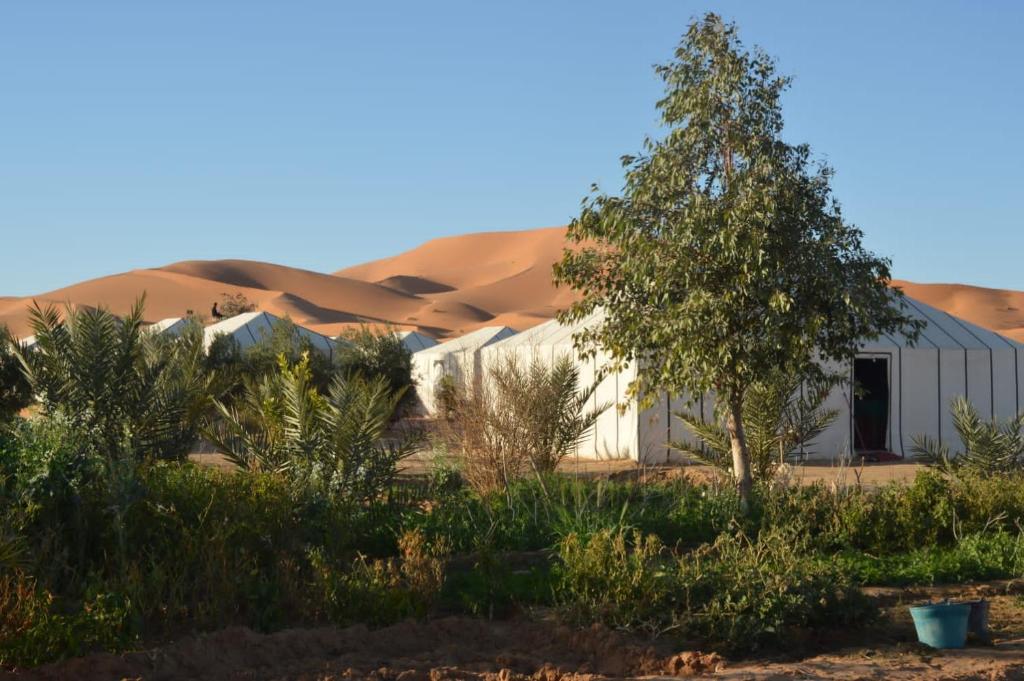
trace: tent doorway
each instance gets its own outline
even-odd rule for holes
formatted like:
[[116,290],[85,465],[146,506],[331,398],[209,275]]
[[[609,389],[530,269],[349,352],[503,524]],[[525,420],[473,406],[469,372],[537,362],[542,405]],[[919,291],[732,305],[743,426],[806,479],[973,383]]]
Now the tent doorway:
[[856,358],[854,362],[854,394],[853,407],[854,447],[855,451],[868,451],[876,452],[888,450],[887,441],[890,399],[889,374],[889,359],[884,357],[871,357],[869,358]]

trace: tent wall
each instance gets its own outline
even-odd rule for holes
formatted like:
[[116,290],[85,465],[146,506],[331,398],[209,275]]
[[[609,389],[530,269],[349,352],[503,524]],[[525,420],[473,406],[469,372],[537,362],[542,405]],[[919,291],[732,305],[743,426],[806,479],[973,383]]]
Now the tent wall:
[[[627,371],[605,374],[598,383],[586,407],[591,410],[601,410],[594,428],[576,447],[576,454],[588,458],[636,458],[638,443],[638,423],[637,412],[625,395],[634,373]],[[504,343],[498,343],[481,351],[482,373],[485,377],[491,368],[511,359],[525,368],[537,360],[550,367],[561,357],[571,357],[579,370],[580,387],[593,385],[599,376],[600,369],[609,359],[602,353],[593,358],[580,359],[570,344],[544,342],[544,328],[537,331],[530,337],[522,339],[515,337]]]
[[412,358],[413,377],[420,406],[427,414],[436,414],[438,409],[436,389],[440,381],[446,376],[451,378],[457,386],[464,387],[477,382],[482,375],[481,351],[488,346],[515,335],[516,331],[508,327],[484,327],[462,337],[413,353]]
[[[912,448],[914,435],[926,435],[947,445],[955,452],[962,444],[955,430],[950,408],[954,399],[964,396],[973,404],[982,418],[1007,418],[1019,412],[1022,395],[1019,377],[1023,366],[1018,348],[1008,345],[1002,348],[982,349],[954,349],[946,347],[875,347],[858,354],[861,358],[884,357],[889,366],[889,396],[887,449],[909,460],[913,455]],[[809,458],[827,460],[854,454],[854,418],[851,385],[853,378],[852,366],[846,366],[847,382],[831,392],[824,407],[839,410],[840,416],[813,445]]]

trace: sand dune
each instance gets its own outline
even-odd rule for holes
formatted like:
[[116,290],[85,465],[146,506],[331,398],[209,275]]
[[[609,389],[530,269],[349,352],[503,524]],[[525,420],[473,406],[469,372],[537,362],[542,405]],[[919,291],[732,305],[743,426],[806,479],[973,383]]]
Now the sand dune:
[[[34,299],[42,304],[104,305],[116,313],[125,313],[139,295],[146,293],[146,316],[149,321],[184,315],[189,309],[206,316],[223,294],[241,294],[260,308],[332,336],[357,324],[391,324],[440,337],[456,336],[486,325],[505,325],[522,330],[548,319],[574,299],[571,291],[551,285],[551,266],[559,259],[564,243],[564,228],[557,227],[515,232],[492,232],[436,239],[404,253],[326,274],[268,263],[240,260],[184,261],[153,269],[135,270],[87,281],[26,298],[0,296],[0,324],[8,324],[16,335],[29,334],[26,309]],[[907,293],[929,304],[1016,339],[1024,341],[1024,292],[997,290],[958,284],[922,284],[898,281]]]
[[894,279],[893,284],[903,289],[906,294],[949,313],[1013,339],[1024,342],[1024,292],[1018,291],[986,288],[962,284],[928,283],[917,283]]

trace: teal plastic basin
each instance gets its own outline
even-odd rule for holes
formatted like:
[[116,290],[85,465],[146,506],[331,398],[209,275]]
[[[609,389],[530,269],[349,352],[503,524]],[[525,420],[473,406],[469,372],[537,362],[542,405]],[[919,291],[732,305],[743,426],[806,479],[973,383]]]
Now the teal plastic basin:
[[963,648],[966,642],[969,615],[972,607],[965,603],[937,603],[933,604],[911,607],[910,609],[919,641],[924,644],[936,649]]

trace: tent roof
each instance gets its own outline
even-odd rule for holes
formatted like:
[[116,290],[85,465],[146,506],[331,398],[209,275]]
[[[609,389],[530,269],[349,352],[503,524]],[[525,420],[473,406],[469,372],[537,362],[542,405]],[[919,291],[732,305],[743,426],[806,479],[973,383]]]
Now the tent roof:
[[[922,321],[926,324],[914,346],[902,335],[886,335],[874,340],[865,341],[862,345],[863,349],[902,347],[981,350],[1008,348],[1024,349],[1024,345],[912,298],[905,296],[906,306],[904,312],[911,317]],[[520,347],[573,346],[573,336],[586,327],[599,322],[604,316],[603,310],[598,310],[583,320],[569,325],[560,324],[557,320],[550,320],[490,346],[488,353]]]
[[513,336],[517,333],[514,329],[504,326],[490,326],[481,328],[467,334],[430,347],[420,351],[415,354],[428,353],[436,353],[440,354],[457,352],[474,351],[508,337]]
[[[244,346],[257,343],[264,337],[270,334],[275,323],[282,320],[268,312],[249,312],[237,315],[208,326],[204,330],[204,347],[209,348],[216,336],[224,334],[234,336]],[[308,339],[314,347],[329,356],[333,356],[334,342],[327,337],[302,326],[293,323],[295,331],[299,336]]]
[[497,352],[514,348],[533,347],[546,347],[562,345],[572,347],[574,335],[589,326],[599,322],[605,317],[602,309],[592,313],[582,320],[568,325],[562,324],[555,318],[489,346],[488,352]]
[[155,333],[162,333],[167,332],[178,333],[187,321],[183,318],[177,317],[163,319],[152,324],[147,327],[147,331]]
[[916,347],[922,349],[990,350],[990,349],[1013,348],[1024,349],[1024,345],[912,298],[906,295],[904,313],[913,318],[923,321],[925,324],[915,344],[911,344],[902,334],[886,335],[863,344],[865,349],[880,347]]
[[416,331],[410,330],[406,330],[397,332],[398,337],[402,340],[403,344],[413,353],[438,345],[438,341],[431,337]]

